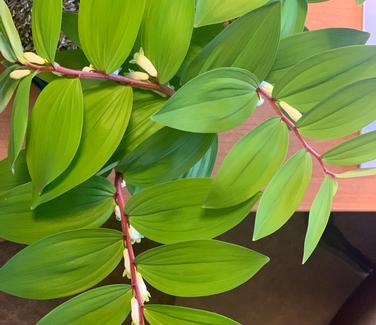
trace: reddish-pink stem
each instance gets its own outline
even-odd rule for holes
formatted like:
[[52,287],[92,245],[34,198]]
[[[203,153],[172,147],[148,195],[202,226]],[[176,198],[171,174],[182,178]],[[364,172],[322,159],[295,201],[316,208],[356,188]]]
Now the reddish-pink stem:
[[100,72],[95,71],[89,72],[67,68],[58,65],[54,66],[40,66],[27,62],[23,64],[23,65],[36,71],[43,72],[54,72],[69,76],[88,79],[100,79],[111,80],[117,82],[121,84],[126,85],[137,88],[143,89],[147,89],[157,91],[170,97],[174,94],[174,90],[169,87],[155,82],[135,80],[122,75],[108,74]]
[[324,173],[334,178],[336,177],[336,174],[328,169],[325,164],[320,155],[303,137],[300,133],[298,128],[296,126],[287,116],[283,114],[279,107],[278,108],[277,102],[270,94],[261,88],[258,88],[257,91],[260,97],[260,95],[269,102],[276,113],[280,116],[282,121],[290,128],[306,150],[318,161]]
[[127,214],[125,212],[125,201],[122,187],[123,177],[122,173],[116,172],[115,180],[116,194],[116,201],[120,209],[121,213],[121,222],[123,237],[124,244],[127,249],[130,262],[131,281],[131,285],[136,299],[137,299],[139,307],[139,313],[140,325],[144,325],[145,324],[143,312],[144,306],[140,288],[137,282],[137,278],[136,274],[137,268],[135,261],[135,256],[133,248],[129,231],[128,218]]

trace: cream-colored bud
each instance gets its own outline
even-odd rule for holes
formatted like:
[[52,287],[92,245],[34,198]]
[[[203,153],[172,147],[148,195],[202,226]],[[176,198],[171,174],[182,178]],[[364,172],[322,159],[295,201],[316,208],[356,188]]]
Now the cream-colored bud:
[[265,81],[264,81],[260,84],[260,88],[266,92],[271,95],[273,91],[274,86],[269,83]]
[[121,221],[122,214],[121,213],[120,207],[117,205],[116,204],[115,209],[114,211],[116,220]]
[[136,298],[134,296],[131,300],[131,313],[132,325],[140,325],[140,320],[139,309],[140,307]]
[[21,69],[23,70],[15,70],[10,73],[9,77],[16,80],[21,79],[31,74],[31,71],[26,69]]
[[123,277],[128,277],[126,278],[131,279],[131,265],[129,255],[128,249],[126,247],[123,252],[124,266],[124,268]]
[[40,65],[43,65],[47,63],[47,61],[38,55],[32,52],[25,52],[23,55],[26,61],[28,61],[28,62]]
[[149,75],[147,73],[138,71],[130,71],[130,72],[126,74],[126,77],[136,80],[145,81],[149,79]]
[[290,105],[285,102],[281,101],[282,102],[279,102],[280,107],[283,109],[294,122],[297,122],[302,116],[301,112],[300,112],[296,109]]
[[138,271],[136,274],[136,279],[137,285],[140,291],[143,302],[149,302],[151,295],[148,291],[145,283],[142,276]]
[[157,71],[153,64],[144,54],[144,52],[142,48],[140,48],[139,52],[135,53],[133,58],[134,59],[129,62],[136,64],[140,67],[151,76],[153,77],[157,77]]
[[84,72],[93,72],[94,70],[94,68],[90,66],[86,66],[81,70]]
[[144,236],[137,231],[131,224],[128,229],[129,229],[129,231],[131,242],[132,244],[136,243],[140,243],[142,239]]

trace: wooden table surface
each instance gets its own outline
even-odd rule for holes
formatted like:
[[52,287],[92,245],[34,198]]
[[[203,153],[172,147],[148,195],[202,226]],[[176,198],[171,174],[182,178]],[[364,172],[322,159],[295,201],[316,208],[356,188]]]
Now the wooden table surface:
[[[355,0],[332,0],[324,3],[311,5],[307,26],[312,29],[323,27],[349,27],[362,29],[362,8],[355,5]],[[333,211],[376,211],[376,177],[366,177],[357,179],[345,180],[339,180],[340,184],[338,192],[334,202]],[[236,129],[224,133],[220,135],[220,150],[218,162],[220,162],[234,143],[243,135],[267,118],[273,115],[272,109],[264,105],[258,109],[248,121]],[[300,208],[301,211],[307,211],[322,181],[323,175],[316,161],[314,161],[314,173],[311,186]],[[0,158],[6,157],[9,126],[10,107],[0,116]],[[329,143],[317,142],[312,142],[312,144],[319,152],[323,152],[335,143],[333,141]],[[295,152],[302,147],[291,134],[290,141],[290,152]],[[33,88],[31,99],[35,100],[37,93]],[[346,169],[339,168],[338,171]]]

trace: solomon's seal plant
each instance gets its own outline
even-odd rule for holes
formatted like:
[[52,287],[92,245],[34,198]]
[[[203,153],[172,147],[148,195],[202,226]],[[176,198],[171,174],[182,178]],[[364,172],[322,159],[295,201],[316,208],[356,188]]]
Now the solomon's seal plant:
[[[153,303],[149,286],[171,295],[185,297],[207,296],[231,290],[247,281],[268,262],[268,257],[247,248],[214,239],[240,223],[258,202],[253,239],[257,240],[275,232],[287,222],[299,205],[310,183],[313,165],[322,171],[322,185],[312,205],[304,248],[304,262],[310,257],[326,226],[339,179],[376,174],[376,169],[356,169],[337,174],[334,165],[354,165],[376,158],[375,132],[352,138],[323,153],[317,152],[310,141],[339,138],[357,131],[376,118],[376,47],[364,45],[370,35],[360,31],[342,28],[308,31],[304,29],[307,0],[266,1],[172,0],[80,0],[79,13],[62,13],[62,0],[33,0],[32,29],[36,53],[24,51],[6,3],[0,0],[0,48],[6,68],[0,77],[0,111],[4,110],[14,93],[8,158],[0,163],[0,236],[8,240],[28,245],[0,268],[0,289],[8,294],[31,299],[50,299],[75,295],[41,319],[38,324],[122,324],[130,313],[133,324],[240,324],[228,318],[208,311]],[[240,126],[263,101],[269,105],[256,109],[272,109],[276,115],[251,130],[232,147],[215,176],[211,177],[217,154],[217,133]],[[45,81],[46,87],[41,91],[29,116],[29,91],[35,77]],[[120,264],[124,266],[124,282],[95,287]],[[62,29],[75,42],[79,49],[56,52]],[[133,247],[145,237],[161,245],[136,255]],[[302,148],[288,158],[289,137],[297,137]],[[102,227],[112,214],[120,221],[116,230]]]

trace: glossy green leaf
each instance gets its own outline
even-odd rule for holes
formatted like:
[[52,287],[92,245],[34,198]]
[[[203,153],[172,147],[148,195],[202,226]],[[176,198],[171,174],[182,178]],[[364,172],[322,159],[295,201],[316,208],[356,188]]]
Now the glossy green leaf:
[[163,126],[151,120],[151,116],[158,111],[167,100],[155,94],[150,92],[134,91],[134,98],[132,111],[127,129],[119,146],[113,158],[115,160],[120,159],[134,150],[151,136],[163,127]]
[[27,148],[27,161],[29,170],[33,183],[33,191],[35,196],[39,195],[45,187],[65,171],[74,158],[80,143],[83,124],[83,111],[84,113],[82,88],[79,79],[58,79],[49,84],[42,92],[39,96],[33,109]]
[[62,30],[65,36],[79,47],[81,47],[79,38],[78,27],[78,13],[74,12],[64,12],[62,18]]
[[337,178],[341,178],[345,179],[350,178],[362,177],[375,176],[376,174],[376,168],[364,168],[362,169],[358,169],[345,172],[337,174],[336,175]]
[[14,166],[14,173],[12,173],[10,168],[12,161],[8,158],[0,161],[0,193],[7,191],[19,185],[25,184],[30,181],[30,178],[26,162],[25,151],[21,151],[19,156]]
[[10,66],[12,67],[8,67],[5,71],[0,74],[0,113],[1,113],[5,110],[13,95],[19,83],[19,80],[15,80],[9,77],[9,74],[13,71],[17,69],[17,66]]
[[288,130],[285,124],[280,122],[280,118],[276,117],[268,120],[257,127],[245,136],[234,145],[226,157],[214,178],[214,182],[205,205],[209,207],[219,208],[228,207],[238,204],[247,200],[255,195],[264,188],[281,165],[285,159],[288,147]]
[[305,239],[304,250],[303,263],[305,263],[311,255],[318,244],[321,237],[325,229],[328,222],[332,206],[333,199],[336,193],[338,185],[335,179],[329,176],[326,176],[321,186],[319,191],[316,196],[311,207],[309,215],[309,221],[306,235]]
[[327,51],[313,56],[299,63],[290,69],[276,85],[273,91],[273,97],[288,103],[292,106],[303,112],[307,111],[324,98],[341,88],[350,83],[376,76],[376,46],[355,45]]
[[147,321],[152,325],[164,325],[168,324],[181,325],[240,325],[240,323],[234,321],[224,316],[214,313],[207,311],[177,306],[148,304],[145,309],[144,312]]
[[359,164],[370,161],[376,159],[376,131],[372,131],[350,139],[338,145],[326,152],[322,155],[322,159],[328,164],[341,165],[352,165]]
[[33,0],[32,15],[32,32],[34,45],[38,54],[42,57],[53,63],[55,59],[55,55],[60,37],[62,18],[62,0]]
[[[139,215],[152,214],[161,211],[166,204],[169,204],[170,209],[176,209],[183,207],[202,204],[205,199],[212,184],[212,180],[208,178],[196,178],[192,179],[182,179],[151,186],[133,196],[126,205],[126,213],[130,215]],[[173,200],[171,200],[171,195],[173,195]]]
[[123,284],[115,284],[100,287],[90,290],[75,297],[62,304],[53,310],[36,323],[39,325],[48,325],[52,324],[59,325],[85,325],[99,323],[109,325],[115,325],[122,324],[126,319],[130,311],[130,301],[132,297],[131,286]]
[[84,126],[80,146],[73,161],[67,170],[57,179],[46,188],[43,194],[38,200],[33,203],[34,207],[41,203],[46,202],[64,193],[93,176],[98,172],[109,159],[115,151],[120,142],[127,127],[132,107],[132,88],[110,83],[98,89],[94,89],[87,92],[84,97]]
[[86,56],[96,69],[107,73],[111,73],[118,69],[124,62],[130,53],[134,44],[142,20],[145,4],[145,0],[139,0],[135,1],[131,0],[81,0],[78,21],[80,44]]
[[253,74],[243,69],[235,68],[219,68],[201,75],[192,80],[185,85],[171,98],[166,103],[159,112],[153,116],[153,120],[170,127],[190,132],[209,133],[213,133],[230,129],[238,125],[250,116],[257,104],[259,99],[256,92],[259,82]]
[[303,32],[308,8],[306,0],[282,0],[282,11],[281,34],[281,38],[282,38],[298,33]]
[[259,271],[269,260],[269,258],[255,251],[239,246],[214,240],[201,240],[161,246],[156,248],[151,249],[137,256],[136,261],[139,271],[150,284],[159,290],[168,294],[176,296],[185,297],[206,296],[228,291],[242,284],[247,281]]
[[103,280],[116,266],[122,257],[123,247],[122,236],[120,232],[108,229],[84,229],[60,233],[45,238],[30,245],[11,258],[0,270],[0,290],[12,295],[32,299],[49,299],[67,296],[84,291]]
[[13,171],[15,170],[15,164],[18,157],[22,149],[25,139],[28,125],[29,107],[29,103],[30,91],[32,80],[34,76],[33,73],[22,80],[19,84],[16,95],[14,100],[11,121],[11,126],[9,138],[8,153],[9,160]]
[[235,1],[231,0],[197,0],[196,4],[195,25],[196,27],[225,22],[241,16],[248,12],[258,8],[265,4],[270,0],[255,0],[251,1],[247,0],[239,0]]
[[163,0],[148,0],[146,3],[144,18],[140,35],[140,43],[144,51],[147,58],[149,58],[157,70],[159,80],[162,84],[168,82],[176,73],[180,67],[187,53],[190,42],[193,29],[193,23],[195,8],[195,0],[181,0],[177,1]]
[[130,207],[127,208],[131,224],[141,233],[148,238],[161,243],[174,243],[184,241],[200,239],[210,239],[220,235],[237,225],[248,215],[261,195],[257,194],[249,200],[238,205],[227,208],[219,209],[207,209],[202,207],[209,190],[211,182],[207,179],[187,179],[163,184],[149,188],[134,195],[129,202]]
[[218,136],[215,136],[213,142],[206,153],[205,154],[187,173],[183,175],[183,178],[204,177],[210,177],[214,168],[218,152]]
[[338,138],[359,130],[376,119],[376,111],[374,108],[374,103],[376,99],[376,78],[371,79],[367,79],[355,82],[337,91],[321,101],[305,114],[297,123],[301,133],[308,138],[317,139],[329,139]]
[[122,160],[116,168],[124,173],[127,181],[134,185],[146,186],[178,178],[192,167],[206,152],[212,143],[215,136],[214,134],[201,134],[184,132],[168,128],[163,128],[150,137]]
[[248,70],[255,74],[262,81],[269,72],[274,62],[278,46],[280,35],[280,16],[281,7],[279,2],[274,2],[249,13],[233,22],[208,44],[192,61],[188,68],[184,77],[185,82],[202,73],[220,67],[236,67]]
[[15,26],[13,21],[12,16],[4,0],[0,0],[0,44],[1,42],[0,48],[1,52],[4,56],[9,62],[24,62],[23,49],[19,34]]
[[264,193],[261,198],[259,206],[257,211],[254,231],[253,240],[257,240],[271,234],[276,231],[286,223],[299,206],[303,198],[310,183],[312,172],[312,158],[305,150],[301,150],[288,160],[285,164],[273,177],[271,181],[266,188]]
[[44,204],[33,210],[30,209],[31,201],[31,184],[29,183],[16,187],[6,192],[0,194],[0,236],[8,240],[19,243],[29,244],[49,235],[64,231],[85,228],[95,228],[101,226],[113,213],[115,204],[113,199],[114,189],[110,182],[103,178],[96,176],[68,192],[56,199]]
[[369,33],[353,29],[343,28],[329,28],[327,29],[313,30],[292,35],[281,40],[273,67],[267,78],[269,82],[274,83],[280,79],[292,66],[312,56],[328,50],[351,45],[358,45],[365,44],[370,36]]

